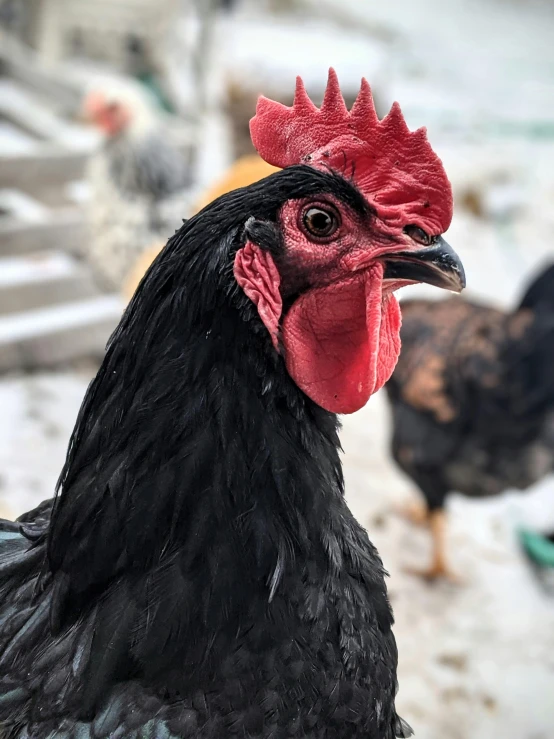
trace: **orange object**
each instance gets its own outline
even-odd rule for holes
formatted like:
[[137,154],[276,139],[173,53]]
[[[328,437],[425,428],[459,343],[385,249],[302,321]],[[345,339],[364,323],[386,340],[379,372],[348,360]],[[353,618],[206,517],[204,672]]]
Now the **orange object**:
[[205,194],[197,204],[195,212],[197,212],[221,195],[236,189],[247,186],[279,170],[278,168],[268,164],[257,155],[250,155],[241,158],[236,161],[221,179],[218,180]]
[[[278,168],[268,164],[257,155],[249,155],[235,161],[226,174],[211,187],[207,191],[200,199],[193,210],[195,214],[218,197],[233,190],[250,185],[277,171]],[[123,294],[126,301],[130,300],[149,266],[162,249],[164,244],[157,243],[141,254],[123,285]]]
[[142,252],[138,259],[125,280],[123,286],[123,297],[128,302],[133,296],[141,280],[153,261],[163,248],[165,243],[156,242],[156,244]]

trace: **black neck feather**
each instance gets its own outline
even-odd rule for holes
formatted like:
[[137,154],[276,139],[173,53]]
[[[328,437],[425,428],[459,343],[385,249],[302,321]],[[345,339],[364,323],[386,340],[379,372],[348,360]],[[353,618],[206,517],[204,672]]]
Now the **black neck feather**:
[[326,509],[342,496],[342,473],[338,455],[337,418],[312,403],[291,380],[253,306],[238,287],[232,275],[233,255],[243,242],[244,222],[252,216],[274,222],[279,207],[287,198],[326,191],[353,196],[350,185],[336,175],[299,167],[273,175],[261,183],[223,197],[182,227],[147,274],[111,340],[102,367],[89,388],[70,443],[48,539],[48,560],[51,573],[60,580],[61,610],[70,599],[74,610],[122,576],[138,577],[178,556],[183,571],[205,571],[206,577],[215,577],[208,568],[223,568],[226,556],[245,563],[240,577],[267,589],[271,596],[284,569],[317,543]]

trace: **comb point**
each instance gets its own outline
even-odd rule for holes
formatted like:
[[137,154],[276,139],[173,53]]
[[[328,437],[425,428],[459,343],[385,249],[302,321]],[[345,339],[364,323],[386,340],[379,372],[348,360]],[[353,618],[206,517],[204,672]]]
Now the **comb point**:
[[384,129],[396,130],[397,134],[404,136],[412,135],[403,116],[399,103],[395,101],[392,106],[389,112],[382,122]]
[[315,111],[316,107],[308,95],[301,77],[297,75],[296,80],[296,85],[293,106],[295,113],[299,112],[302,113],[311,113]]
[[427,142],[427,128],[423,126],[417,129],[412,134],[414,140],[419,140]]
[[373,126],[378,123],[378,119],[371,90],[369,83],[364,77],[361,81],[360,90],[352,107],[351,114],[352,119],[359,120],[362,125],[369,126]]
[[272,100],[261,95],[258,98],[256,106],[256,116],[263,115],[270,112],[274,115],[282,115],[290,111],[288,107],[277,101]]
[[321,108],[321,112],[331,114],[337,118],[344,118],[348,113],[344,99],[341,92],[337,74],[332,67],[329,69],[328,80]]

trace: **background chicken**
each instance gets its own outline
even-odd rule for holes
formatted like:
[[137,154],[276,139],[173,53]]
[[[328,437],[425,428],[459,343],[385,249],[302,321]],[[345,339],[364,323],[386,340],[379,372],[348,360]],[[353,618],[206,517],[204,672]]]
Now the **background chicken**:
[[554,455],[554,266],[550,266],[532,283],[515,311],[507,313],[486,305],[456,298],[439,303],[419,300],[403,302],[402,355],[387,388],[392,408],[394,430],[392,444],[394,458],[403,471],[415,482],[425,498],[425,507],[413,506],[406,512],[416,521],[430,524],[433,541],[433,555],[431,565],[419,573],[429,577],[445,576],[456,579],[445,558],[445,500],[451,490],[475,497],[496,495],[510,488],[526,489],[553,469]]
[[109,288],[119,290],[142,251],[167,240],[181,224],[184,217],[189,215],[192,202],[190,163],[174,141],[161,115],[147,91],[138,84],[110,82],[99,83],[89,91],[83,105],[84,114],[102,133],[104,140],[102,147],[91,159],[88,169],[91,197],[89,209],[90,239],[85,255],[100,283]]
[[[221,195],[236,189],[247,186],[278,170],[255,155],[249,155],[238,159],[221,178],[204,193],[193,207],[191,212],[196,213]],[[165,240],[153,245],[141,254],[133,266],[128,276],[124,281],[123,294],[126,299],[130,300],[146,271],[165,244]]]
[[321,110],[313,105],[299,80],[293,109],[262,98],[252,123],[253,141],[265,160],[282,170],[259,182],[223,196],[185,223],[153,263],[112,338],[100,370],[87,391],[70,443],[50,523],[48,502],[24,518],[23,534],[15,523],[3,522],[0,580],[0,721],[12,737],[173,737],[198,739],[309,736],[330,739],[391,739],[411,734],[395,709],[397,656],[382,564],[364,529],[354,519],[344,500],[336,413],[357,411],[390,376],[399,352],[399,308],[392,291],[402,284],[424,280],[460,290],[463,284],[459,260],[439,236],[451,223],[452,201],[449,181],[423,130],[410,133],[397,105],[379,122],[366,81],[351,114],[347,111],[333,72]]

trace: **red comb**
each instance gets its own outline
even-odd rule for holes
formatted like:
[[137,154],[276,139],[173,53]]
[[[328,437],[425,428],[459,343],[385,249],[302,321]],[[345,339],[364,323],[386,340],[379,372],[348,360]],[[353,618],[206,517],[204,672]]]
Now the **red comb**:
[[376,112],[369,84],[362,78],[361,88],[351,111],[347,110],[334,69],[330,69],[328,82],[321,108],[317,108],[307,94],[301,78],[297,78],[294,102],[292,108],[260,96],[255,116],[250,123],[252,140],[261,157],[268,163],[281,168],[302,163],[329,166],[349,176],[385,220],[395,222],[399,219],[405,223],[416,223],[431,233],[442,233],[449,227],[452,213],[451,187],[440,160],[428,143],[425,128],[410,132],[398,104],[394,103],[388,115],[380,121]]

